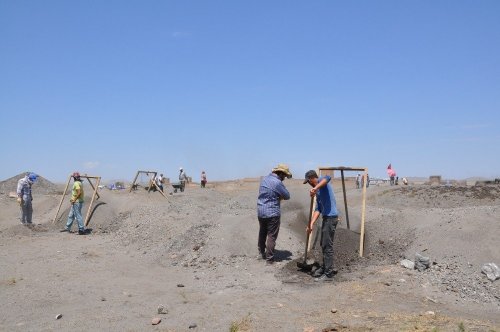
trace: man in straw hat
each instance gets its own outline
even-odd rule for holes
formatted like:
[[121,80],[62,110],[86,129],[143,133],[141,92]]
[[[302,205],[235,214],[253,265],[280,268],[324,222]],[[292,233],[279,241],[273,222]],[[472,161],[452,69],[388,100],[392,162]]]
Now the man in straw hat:
[[310,191],[310,197],[316,196],[316,208],[307,228],[307,232],[311,233],[314,224],[321,214],[323,217],[321,229],[321,245],[323,256],[323,265],[313,274],[315,282],[325,282],[332,281],[335,273],[333,266],[333,257],[334,251],[333,244],[336,227],[339,221],[338,216],[338,212],[334,195],[333,189],[330,183],[331,177],[327,175],[318,178],[317,174],[314,170],[310,170],[305,173],[304,184],[308,183],[312,188]]
[[281,200],[286,200],[290,199],[290,195],[283,183],[285,178],[291,178],[292,175],[287,165],[281,164],[274,168],[270,174],[262,178],[259,189],[259,194],[257,203],[258,217],[260,226],[258,240],[258,248],[260,255],[267,263],[272,264],[274,261],[274,250],[280,227],[280,215],[281,217],[280,204]]

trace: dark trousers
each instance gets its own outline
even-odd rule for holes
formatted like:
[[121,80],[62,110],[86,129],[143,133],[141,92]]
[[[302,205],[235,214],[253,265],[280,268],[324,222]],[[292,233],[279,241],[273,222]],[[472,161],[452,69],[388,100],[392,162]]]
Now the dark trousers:
[[274,260],[274,250],[280,227],[280,216],[276,217],[266,218],[258,218],[260,226],[259,232],[258,243],[258,247],[260,254],[264,256],[266,260]]
[[321,244],[323,256],[323,263],[324,273],[329,277],[333,277],[333,262],[334,248],[333,246],[336,227],[338,223],[338,217],[330,217],[324,216],[323,218],[321,232]]

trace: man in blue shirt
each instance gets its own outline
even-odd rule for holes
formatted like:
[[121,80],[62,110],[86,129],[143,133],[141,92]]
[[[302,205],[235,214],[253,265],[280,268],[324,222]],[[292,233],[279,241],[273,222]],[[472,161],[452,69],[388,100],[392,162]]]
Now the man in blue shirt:
[[314,272],[315,281],[322,282],[332,281],[335,273],[333,267],[333,244],[335,231],[339,220],[333,189],[330,183],[331,177],[327,175],[319,178],[317,174],[314,170],[309,170],[305,175],[305,179],[304,184],[308,183],[312,188],[310,191],[310,197],[316,196],[316,207],[306,232],[311,233],[314,224],[321,214],[323,217],[321,232],[321,245],[323,256],[323,266]]
[[274,168],[270,174],[262,178],[259,189],[259,194],[257,203],[258,217],[260,226],[258,240],[258,248],[260,255],[267,263],[272,264],[274,261],[274,250],[280,227],[280,215],[281,217],[280,204],[281,200],[286,200],[290,199],[290,195],[283,183],[285,178],[293,177],[287,165],[280,164]]

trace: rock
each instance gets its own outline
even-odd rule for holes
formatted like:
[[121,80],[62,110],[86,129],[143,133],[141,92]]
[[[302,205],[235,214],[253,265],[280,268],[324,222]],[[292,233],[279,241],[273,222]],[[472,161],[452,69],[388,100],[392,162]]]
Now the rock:
[[106,298],[103,296],[101,296],[100,299],[102,301],[106,301]]
[[433,311],[428,311],[424,314],[431,316],[434,316],[435,314],[435,312]]
[[186,287],[182,284],[177,284],[177,287]]
[[56,315],[55,319],[57,320],[62,318],[62,314],[57,314],[59,315]]
[[157,309],[157,313],[160,314],[167,314],[168,312],[168,311],[164,306],[160,304]]
[[154,319],[153,317],[151,324],[153,325],[157,325],[161,322],[161,318],[157,317],[155,317]]
[[419,271],[421,272],[429,268],[430,264],[430,258],[428,257],[423,256],[418,253],[416,253],[415,258],[415,268]]
[[332,308],[331,311],[331,313],[337,313],[338,310],[336,308]]
[[381,244],[384,244],[384,241],[380,239],[379,238],[379,242],[378,240],[379,244],[383,245]]
[[391,282],[387,282],[389,281],[383,283],[385,284],[383,285],[390,286],[392,285]]
[[492,281],[494,281],[500,278],[500,270],[498,266],[494,263],[487,263],[482,266],[481,271],[482,273],[486,274],[487,278]]
[[189,325],[189,329],[193,329],[197,327],[197,324],[195,323],[193,323]]
[[415,267],[415,263],[407,259],[403,259],[400,263],[400,265],[408,269],[409,269],[413,270]]

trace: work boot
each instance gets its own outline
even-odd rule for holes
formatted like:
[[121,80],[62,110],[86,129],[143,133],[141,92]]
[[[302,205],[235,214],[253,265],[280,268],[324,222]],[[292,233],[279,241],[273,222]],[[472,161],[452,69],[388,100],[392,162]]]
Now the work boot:
[[319,277],[314,279],[315,282],[331,282],[333,281],[333,277],[329,277],[325,274],[323,274],[323,275]]
[[91,233],[89,231],[85,229],[86,230],[80,230],[78,231],[78,235],[87,235]]

